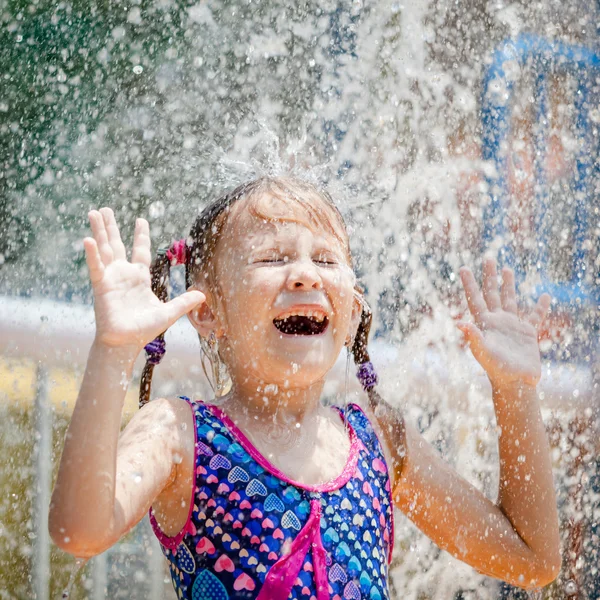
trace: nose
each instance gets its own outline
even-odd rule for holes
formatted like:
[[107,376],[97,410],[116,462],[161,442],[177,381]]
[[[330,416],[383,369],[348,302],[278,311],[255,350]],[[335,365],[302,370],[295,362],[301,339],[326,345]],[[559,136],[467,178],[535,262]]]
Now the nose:
[[287,289],[296,290],[300,289],[309,290],[315,289],[320,291],[323,287],[322,280],[314,263],[310,260],[300,260],[289,263],[289,273],[287,281]]

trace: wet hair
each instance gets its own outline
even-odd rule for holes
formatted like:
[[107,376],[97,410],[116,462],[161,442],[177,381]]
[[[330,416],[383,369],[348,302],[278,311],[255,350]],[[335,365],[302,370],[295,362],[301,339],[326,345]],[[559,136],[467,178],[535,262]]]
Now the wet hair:
[[[292,177],[262,177],[243,184],[222,196],[205,208],[197,218],[186,241],[185,266],[186,289],[203,277],[209,285],[214,284],[214,266],[219,238],[238,201],[243,200],[247,202],[245,206],[253,215],[271,221],[296,221],[311,227],[322,228],[339,240],[345,249],[349,264],[352,268],[348,236],[343,218],[329,194],[308,182]],[[150,268],[152,290],[163,303],[168,300],[168,286],[172,261],[166,250],[160,249]],[[351,352],[357,365],[369,362],[367,346],[372,314],[366,302],[361,301],[362,311],[360,323],[352,345]],[[147,403],[150,397],[153,368],[158,361],[148,356],[141,378],[139,398],[140,407]],[[371,405],[380,399],[373,385],[367,391]],[[277,210],[282,202],[290,204],[291,211]],[[164,346],[164,332],[155,341]],[[362,290],[357,286],[355,290],[362,301]]]

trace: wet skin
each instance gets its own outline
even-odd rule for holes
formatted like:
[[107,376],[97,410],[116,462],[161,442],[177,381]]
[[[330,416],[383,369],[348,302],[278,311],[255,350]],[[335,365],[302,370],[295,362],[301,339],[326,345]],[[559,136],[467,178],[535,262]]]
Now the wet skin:
[[[242,213],[219,250],[217,263],[218,289],[191,290],[165,305],[156,300],[149,288],[150,241],[147,222],[138,220],[131,262],[127,260],[112,210],[89,213],[94,236],[83,241],[94,290],[97,332],[69,430],[50,509],[50,530],[55,543],[75,555],[90,556],[107,549],[140,520],[153,502],[166,533],[174,533],[185,522],[193,483],[193,429],[190,408],[180,400],[158,399],[137,413],[118,439],[123,400],[135,358],[144,345],[185,313],[203,336],[212,332],[218,337],[234,383],[226,407],[263,453],[280,456],[282,471],[314,483],[338,474],[345,460],[343,429],[319,404],[324,377],[357,324],[360,308],[352,293],[353,280],[343,266],[321,264],[324,253],[339,259],[344,254],[337,240],[297,223],[265,224]],[[458,324],[470,347],[492,382],[494,406],[499,427],[500,483],[498,501],[493,503],[451,469],[409,424],[402,429],[398,413],[389,407],[376,412],[372,420],[385,446],[396,505],[443,548],[483,572],[523,587],[540,587],[555,578],[560,566],[558,525],[548,445],[534,389],[540,374],[537,332],[550,301],[544,295],[529,318],[518,316],[513,273],[505,270],[499,291],[494,260],[485,261],[483,294],[468,268],[460,272],[473,322]],[[329,325],[319,336],[298,337],[283,335],[272,322],[288,310],[307,310],[307,298],[313,310],[321,309],[328,315]],[[288,452],[259,433],[273,427],[273,418],[282,413],[300,422],[301,437]]]

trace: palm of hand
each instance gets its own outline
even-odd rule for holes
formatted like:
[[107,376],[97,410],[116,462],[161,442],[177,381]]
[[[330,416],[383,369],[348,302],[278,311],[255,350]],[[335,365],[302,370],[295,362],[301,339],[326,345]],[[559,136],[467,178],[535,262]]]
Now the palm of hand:
[[503,280],[500,293],[498,290],[496,264],[494,260],[485,260],[484,267],[483,294],[479,289],[470,270],[465,268],[461,270],[461,277],[466,294],[468,305],[475,323],[458,323],[459,327],[464,334],[475,357],[484,369],[493,385],[508,385],[516,382],[536,386],[541,375],[541,364],[538,343],[538,330],[549,307],[550,297],[546,294],[542,295],[531,314],[523,318],[519,317],[513,272],[509,269],[503,269]]
[[105,270],[104,277],[94,289],[97,336],[104,343],[111,346],[127,345],[131,344],[140,347],[146,344],[148,336],[152,339],[151,331],[158,327],[160,332],[166,328],[166,315],[164,315],[164,305],[151,290],[149,270],[121,260],[111,263]]
[[84,239],[84,246],[94,293],[96,324],[96,340],[110,347],[132,347],[138,351],[146,344],[168,328],[174,321],[204,300],[204,295],[197,291],[190,291],[167,303],[162,303],[152,290],[150,271],[150,241],[148,224],[143,218],[137,221],[132,251],[131,262],[127,261],[126,254],[114,216],[110,209],[104,208],[99,211],[91,211],[89,217],[94,237]]

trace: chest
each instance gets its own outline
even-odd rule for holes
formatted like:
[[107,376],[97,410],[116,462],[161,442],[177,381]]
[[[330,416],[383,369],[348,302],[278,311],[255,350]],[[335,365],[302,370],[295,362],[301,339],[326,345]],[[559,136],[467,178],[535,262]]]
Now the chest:
[[302,484],[314,486],[337,478],[342,472],[348,462],[351,446],[347,431],[342,427],[334,425],[331,421],[322,420],[315,429],[302,436],[287,446],[280,444],[273,445],[273,441],[269,435],[253,435],[251,440],[260,454],[264,457],[289,479]]
[[[196,498],[189,533],[178,548],[172,564],[184,566],[193,573],[209,573],[214,583],[217,579],[231,598],[256,598],[233,593],[244,584],[249,592],[264,587],[264,598],[271,600],[297,599],[313,596],[317,598],[387,598],[387,563],[392,540],[390,503],[386,476],[373,471],[373,457],[362,448],[352,464],[351,477],[338,477],[333,490],[314,491],[271,475],[252,460],[229,461],[230,465],[220,458],[239,450],[229,447],[230,452],[215,454],[200,464]],[[283,576],[285,593],[275,593]]]
[[[235,435],[219,421],[208,418],[198,428],[194,506],[183,538],[174,550],[166,550],[174,583],[183,598],[199,598],[199,591],[210,590],[214,599],[214,589],[222,590],[224,598],[255,598],[259,589],[269,598],[302,598],[306,596],[352,598],[387,598],[387,563],[393,537],[389,482],[381,453],[351,430],[345,447],[334,431],[329,431],[331,444],[316,443],[303,451],[272,457],[270,462],[239,432]],[[296,462],[302,462],[305,477],[329,482],[321,485],[304,484],[291,478]],[[284,576],[287,588],[279,595],[270,588],[272,578],[280,588],[280,576]]]

